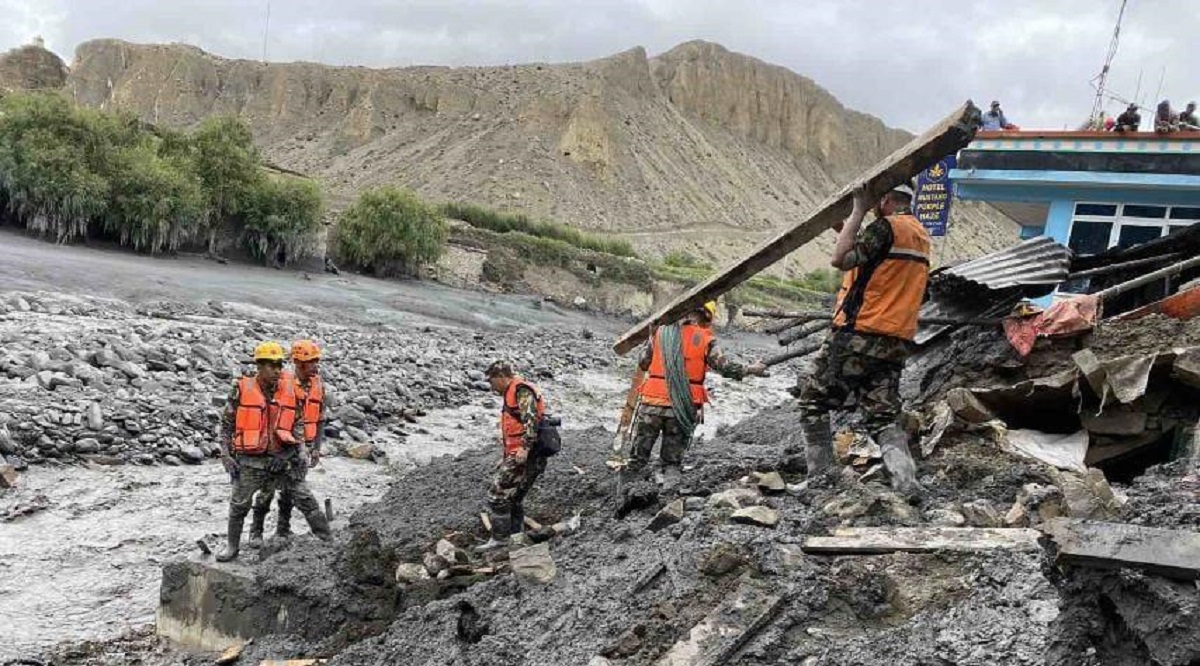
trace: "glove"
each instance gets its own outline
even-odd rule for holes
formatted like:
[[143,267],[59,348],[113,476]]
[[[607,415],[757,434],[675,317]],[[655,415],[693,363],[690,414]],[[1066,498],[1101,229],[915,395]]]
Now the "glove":
[[226,472],[231,475],[236,475],[239,471],[239,466],[236,460],[229,454],[225,452],[222,452],[221,459],[222,464]]
[[277,474],[285,472],[288,468],[288,462],[283,458],[276,456],[271,456],[267,468],[268,473]]

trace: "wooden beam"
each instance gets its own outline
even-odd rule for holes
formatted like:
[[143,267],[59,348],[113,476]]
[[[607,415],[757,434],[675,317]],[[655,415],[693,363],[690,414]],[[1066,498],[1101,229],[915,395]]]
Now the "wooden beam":
[[1184,530],[1173,530],[1150,528],[1126,524],[1074,520],[1066,518],[1054,518],[1041,527],[1057,548],[1056,562],[1098,568],[1136,568],[1167,577],[1191,580],[1200,579],[1200,533]]
[[836,555],[867,554],[883,554],[897,552],[919,553],[944,551],[961,552],[975,552],[997,550],[1036,550],[1039,532],[1031,529],[988,528],[914,527],[858,527],[834,529],[832,536],[811,536],[806,538],[801,547],[804,553]]
[[614,344],[615,353],[623,355],[648,338],[654,326],[676,321],[705,302],[721,296],[813,239],[845,218],[851,210],[853,192],[862,186],[871,199],[877,199],[901,183],[906,182],[939,160],[958,151],[969,143],[980,125],[981,111],[968,101],[938,124],[866,171],[822,202],[807,217],[762,245],[740,261],[689,290],[621,336]]
[[727,663],[751,639],[769,623],[782,608],[787,597],[787,590],[779,590],[779,585],[745,575],[740,579],[738,587],[730,593],[666,653],[655,662],[655,666],[717,666]]

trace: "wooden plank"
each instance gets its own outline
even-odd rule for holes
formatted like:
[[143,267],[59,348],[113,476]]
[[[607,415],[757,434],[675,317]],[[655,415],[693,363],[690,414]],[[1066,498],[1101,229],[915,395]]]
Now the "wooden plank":
[[1191,580],[1200,579],[1200,533],[1190,531],[1150,528],[1127,524],[1054,518],[1041,527],[1057,548],[1056,562],[1098,568],[1136,568],[1167,577]]
[[732,594],[728,595],[666,653],[655,662],[656,666],[717,666],[726,662],[776,615],[784,604],[786,597],[777,584],[771,584],[766,581],[743,576],[738,587]]
[[1030,529],[925,527],[851,527],[834,529],[832,536],[811,536],[806,538],[801,547],[802,551],[811,554],[883,554],[897,552],[911,552],[916,553],[945,551],[956,552],[976,552],[998,550],[1036,550],[1039,531]]
[[686,292],[621,336],[614,345],[614,350],[622,356],[647,338],[654,326],[675,321],[704,303],[725,293],[776,262],[844,219],[851,210],[853,192],[862,186],[870,198],[877,199],[900,183],[908,181],[938,160],[955,153],[969,143],[980,125],[980,110],[968,101],[933,127],[890,155],[820,203],[807,217],[762,245],[743,259]]

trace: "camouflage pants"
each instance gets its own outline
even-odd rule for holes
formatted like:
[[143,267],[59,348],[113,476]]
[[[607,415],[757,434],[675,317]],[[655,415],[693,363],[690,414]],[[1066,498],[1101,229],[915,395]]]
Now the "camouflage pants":
[[[290,484],[276,484],[277,488],[267,491],[261,491],[254,496],[253,507],[256,514],[267,514],[270,510],[270,504],[277,494],[274,490],[278,490],[278,507],[281,515],[289,515],[294,505],[294,500],[290,491]],[[308,454],[306,448],[302,447],[296,459],[291,462],[293,468],[289,470],[289,474],[298,474],[300,481],[304,481],[307,475],[308,467]]]
[[250,512],[256,493],[261,493],[269,497],[275,493],[278,476],[268,472],[266,465],[267,461],[265,456],[236,456],[239,467],[237,475],[234,481],[230,504],[230,517],[236,520],[241,520]]
[[546,468],[547,461],[544,457],[530,454],[524,463],[518,463],[514,457],[505,457],[494,473],[488,491],[487,506],[493,517],[510,520],[513,534],[521,531],[524,518],[523,502],[533,485]]
[[826,419],[834,412],[857,412],[865,431],[872,435],[897,422],[902,406],[899,394],[899,384],[907,349],[900,341],[889,338],[878,338],[834,332],[826,339],[818,352],[809,381],[799,394],[802,419],[807,425]]
[[660,459],[664,465],[680,465],[688,444],[686,437],[671,407],[661,407],[643,404],[638,420],[636,434],[632,443],[629,465],[630,470],[640,470],[649,463],[655,443],[661,433],[662,441],[660,449]]

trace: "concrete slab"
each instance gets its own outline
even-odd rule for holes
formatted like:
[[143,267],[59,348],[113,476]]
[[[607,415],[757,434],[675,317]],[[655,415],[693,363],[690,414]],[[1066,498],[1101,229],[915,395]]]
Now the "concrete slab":
[[881,554],[897,552],[911,552],[918,553],[943,551],[960,552],[976,552],[998,550],[1035,550],[1040,534],[1037,530],[1020,528],[925,527],[851,527],[834,529],[832,536],[814,536],[806,538],[802,545],[802,551],[811,554],[847,555],[856,554]]
[[1150,528],[1120,523],[1075,520],[1064,518],[1057,518],[1046,522],[1041,528],[1057,548],[1056,562],[1098,568],[1136,568],[1167,577],[1189,580],[1200,579],[1200,533],[1188,531]]

